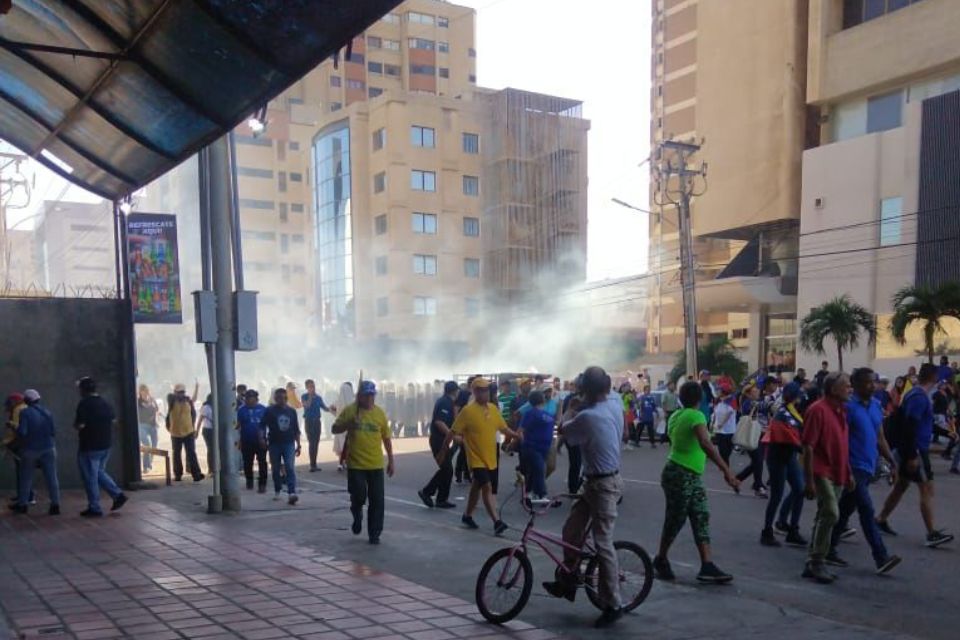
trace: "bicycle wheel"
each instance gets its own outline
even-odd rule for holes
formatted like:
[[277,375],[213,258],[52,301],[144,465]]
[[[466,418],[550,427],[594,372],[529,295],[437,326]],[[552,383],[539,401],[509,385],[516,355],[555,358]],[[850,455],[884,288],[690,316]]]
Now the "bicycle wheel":
[[[622,607],[625,612],[631,611],[641,604],[649,594],[653,583],[653,567],[651,559],[645,550],[637,544],[627,541],[614,541],[618,562],[618,578]],[[598,589],[599,579],[598,571],[599,559],[594,555],[589,560],[584,576],[584,586],[590,601],[598,608],[603,608]]]
[[491,555],[484,564],[477,579],[476,590],[476,602],[480,612],[486,620],[496,624],[501,624],[515,618],[524,607],[530,596],[533,583],[533,568],[523,549],[503,548]]

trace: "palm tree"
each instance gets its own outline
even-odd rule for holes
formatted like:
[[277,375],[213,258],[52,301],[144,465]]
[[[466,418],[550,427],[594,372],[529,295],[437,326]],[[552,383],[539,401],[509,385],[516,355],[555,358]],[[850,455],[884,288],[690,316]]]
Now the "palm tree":
[[[740,381],[747,375],[748,365],[739,358],[732,343],[726,339],[718,339],[698,347],[698,364],[700,368],[710,371],[713,375],[728,374],[733,380]],[[675,365],[669,374],[669,380],[678,380],[686,373],[694,376],[698,372],[686,372],[686,354],[685,350],[677,354]]]
[[861,333],[865,333],[869,344],[875,343],[877,333],[875,320],[872,314],[859,304],[853,301],[847,294],[836,297],[812,309],[801,322],[800,343],[804,349],[822,355],[826,353],[824,342],[829,336],[836,343],[839,369],[843,371],[843,350],[854,349],[859,346]]
[[889,322],[889,328],[892,336],[901,345],[905,345],[907,328],[914,323],[921,323],[924,339],[924,351],[928,358],[928,362],[933,363],[935,351],[934,340],[937,334],[946,333],[942,323],[943,319],[949,317],[960,319],[960,285],[956,282],[948,282],[934,288],[925,285],[907,286],[897,291],[892,298],[894,313]]

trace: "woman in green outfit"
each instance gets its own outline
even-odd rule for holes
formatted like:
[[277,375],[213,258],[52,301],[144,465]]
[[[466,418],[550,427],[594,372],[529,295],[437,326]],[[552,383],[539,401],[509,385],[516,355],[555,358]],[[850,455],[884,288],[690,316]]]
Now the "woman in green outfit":
[[737,491],[739,482],[710,441],[705,415],[697,409],[703,396],[700,384],[689,380],[680,387],[679,398],[682,408],[671,415],[667,428],[671,444],[670,455],[662,473],[661,484],[666,498],[666,508],[658,555],[654,560],[654,567],[657,578],[672,581],[675,577],[667,557],[670,547],[685,523],[689,519],[701,561],[701,568],[696,580],[708,583],[729,583],[734,577],[723,572],[712,562],[709,532],[709,511],[702,477],[708,456],[722,472],[727,483]]

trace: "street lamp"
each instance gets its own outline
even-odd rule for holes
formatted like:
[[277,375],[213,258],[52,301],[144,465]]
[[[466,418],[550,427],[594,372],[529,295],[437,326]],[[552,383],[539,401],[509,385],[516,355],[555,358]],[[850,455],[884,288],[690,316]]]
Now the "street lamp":
[[644,209],[633,205],[617,198],[611,198],[612,202],[628,209],[654,216],[657,222],[661,222],[661,216],[659,213]]

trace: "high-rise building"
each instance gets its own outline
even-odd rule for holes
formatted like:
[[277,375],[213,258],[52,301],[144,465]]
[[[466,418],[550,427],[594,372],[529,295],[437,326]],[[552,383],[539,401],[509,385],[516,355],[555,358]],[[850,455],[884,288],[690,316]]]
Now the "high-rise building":
[[41,215],[33,233],[35,270],[43,288],[58,295],[82,296],[95,296],[99,292],[113,292],[116,288],[116,263],[114,222],[112,205],[105,201],[96,204],[64,201],[44,201]]
[[[796,251],[800,198],[800,157],[809,142],[805,100],[807,0],[652,0],[651,169],[661,162],[656,153],[659,143],[671,139],[702,144],[696,159],[708,168],[705,186],[699,179],[692,207],[699,341],[730,339],[751,367],[771,366],[790,372],[794,367],[796,343],[796,261],[789,259]],[[654,170],[652,177],[650,236],[651,293],[648,346],[653,353],[673,353],[683,349],[684,333],[680,283],[677,214]]]
[[[933,286],[960,279],[957,256],[960,245],[960,103],[960,8],[953,0],[810,0],[807,101],[821,113],[821,144],[803,153],[798,313],[801,318],[812,308],[844,292],[876,316],[879,334],[875,347],[862,340],[860,346],[844,358],[846,362],[895,373],[915,363],[924,343],[919,325],[911,329],[905,346],[891,339],[887,324],[893,311],[891,297],[901,287],[917,284]],[[960,322],[945,321],[946,333],[934,337],[937,348],[945,342],[952,354],[960,347]],[[821,355],[803,352],[801,364],[819,363]],[[831,350],[827,360],[837,360]]]

